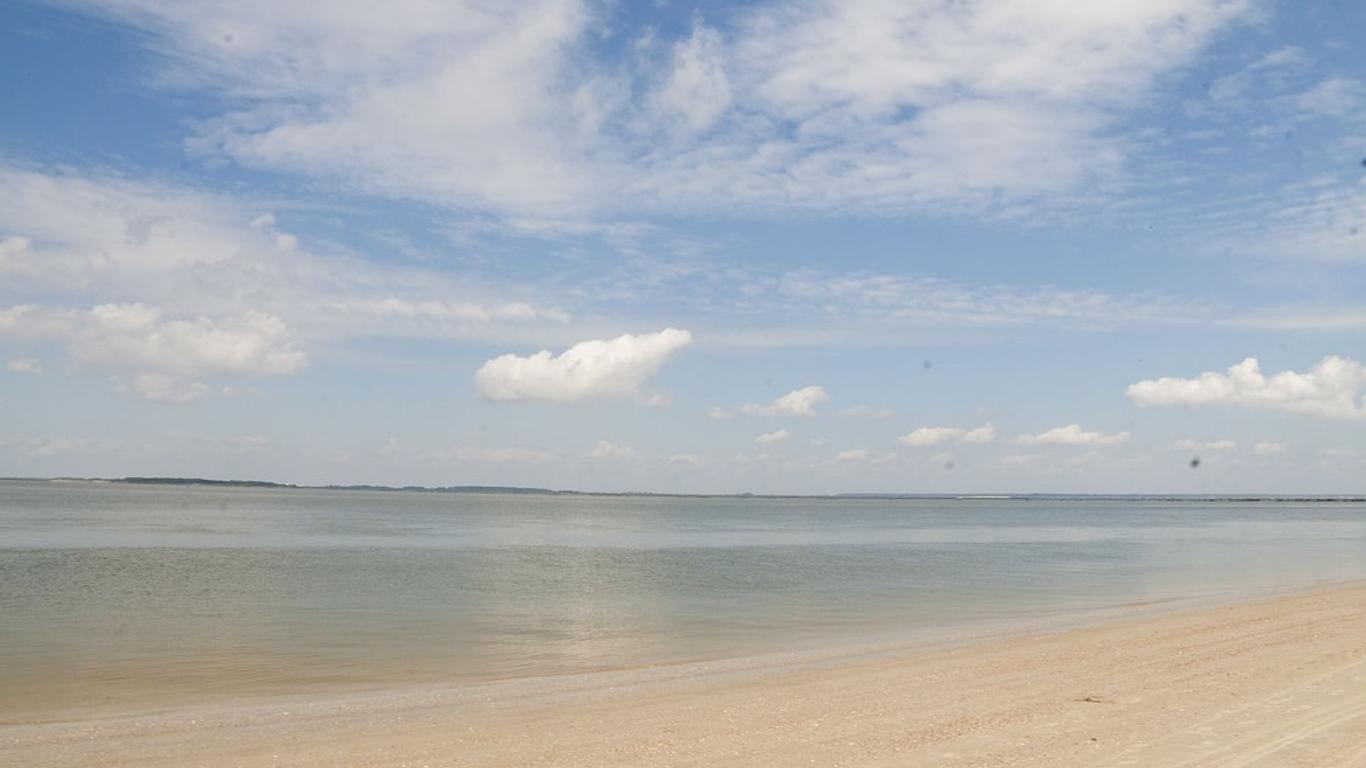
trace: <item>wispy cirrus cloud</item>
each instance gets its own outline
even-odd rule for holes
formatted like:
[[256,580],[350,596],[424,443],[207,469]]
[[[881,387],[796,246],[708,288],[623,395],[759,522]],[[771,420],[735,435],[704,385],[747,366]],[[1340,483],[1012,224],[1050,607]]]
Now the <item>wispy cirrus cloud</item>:
[[[1191,60],[1222,30],[1251,14],[1254,4],[1243,0],[1193,0],[1183,3],[1120,2],[1082,8],[1003,0],[966,6],[935,0],[907,4],[814,2],[747,6],[709,24],[702,20],[674,40],[654,40],[610,11],[575,0],[525,0],[497,5],[409,0],[382,9],[353,2],[287,9],[264,2],[163,4],[143,0],[91,0],[85,6],[143,30],[164,67],[158,78],[168,86],[216,89],[233,105],[191,141],[197,151],[258,167],[302,173],[383,194],[506,213],[592,214],[605,211],[838,209],[874,212],[983,208],[1076,196],[1085,186],[1124,175],[1127,140],[1115,130],[1163,75]],[[638,41],[623,52],[597,43],[605,32]]]
[[280,317],[306,337],[393,336],[448,336],[492,339],[507,329],[561,327],[572,319],[570,311],[528,298],[525,291],[472,275],[407,263],[386,263],[372,254],[299,237],[262,208],[291,204],[222,194],[177,182],[131,176],[113,171],[25,166],[0,163],[0,298],[33,305],[46,298],[48,305],[149,304],[171,313],[224,317],[252,309]]

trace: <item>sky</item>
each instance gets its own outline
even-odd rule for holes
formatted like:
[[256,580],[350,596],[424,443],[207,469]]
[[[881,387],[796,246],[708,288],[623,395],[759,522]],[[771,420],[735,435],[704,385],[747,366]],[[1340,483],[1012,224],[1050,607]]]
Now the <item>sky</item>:
[[266,1],[3,0],[0,17],[0,476],[170,475],[323,484],[517,485],[604,491],[810,493],[869,492],[1366,493],[1366,44],[1366,4],[1256,0],[689,2],[624,3],[565,0]]

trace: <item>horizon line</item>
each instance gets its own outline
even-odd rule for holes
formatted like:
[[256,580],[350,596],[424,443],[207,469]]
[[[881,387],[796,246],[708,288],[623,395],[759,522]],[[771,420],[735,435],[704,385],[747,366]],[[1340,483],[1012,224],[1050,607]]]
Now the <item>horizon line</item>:
[[1366,502],[1366,493],[1329,494],[1233,492],[1199,493],[1104,493],[1034,491],[1030,492],[926,492],[852,491],[818,494],[741,492],[711,493],[696,493],[635,490],[602,491],[526,486],[467,484],[440,486],[372,484],[306,484],[247,479],[219,479],[171,476],[80,477],[71,476],[31,477],[0,477],[2,482],[75,482],[103,484],[256,488],[286,490],[312,490],[523,495],[561,495],[629,497],[717,498],[795,499],[849,499],[1016,500],[1107,499],[1213,501],[1342,502]]

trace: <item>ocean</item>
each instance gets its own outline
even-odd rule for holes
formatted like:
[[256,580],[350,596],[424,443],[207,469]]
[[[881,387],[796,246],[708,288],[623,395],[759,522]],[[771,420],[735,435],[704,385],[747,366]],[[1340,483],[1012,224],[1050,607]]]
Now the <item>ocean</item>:
[[5,480],[0,485],[0,703],[0,720],[12,722],[84,709],[158,707],[330,690],[363,691],[412,684],[459,684],[899,642],[939,631],[1061,620],[1131,607],[1238,598],[1366,577],[1366,503],[1118,498],[717,498],[417,492],[147,485]]

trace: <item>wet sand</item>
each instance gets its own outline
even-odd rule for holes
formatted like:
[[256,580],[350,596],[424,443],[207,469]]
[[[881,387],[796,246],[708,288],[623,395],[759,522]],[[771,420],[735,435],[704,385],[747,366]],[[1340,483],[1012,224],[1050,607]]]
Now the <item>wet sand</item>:
[[1254,602],[1117,621],[1098,626],[984,641],[958,647],[756,669],[695,667],[675,675],[620,673],[473,686],[265,702],[0,726],[0,764],[84,766],[1088,766],[1212,767],[1255,766],[1366,766],[1366,586],[1355,585]]

